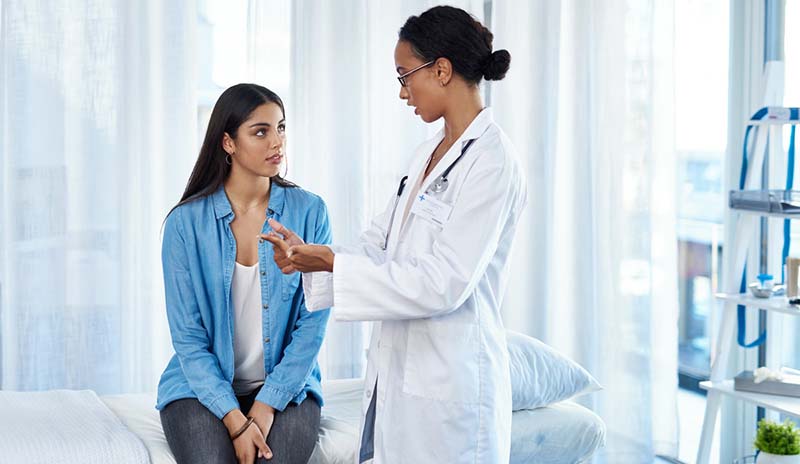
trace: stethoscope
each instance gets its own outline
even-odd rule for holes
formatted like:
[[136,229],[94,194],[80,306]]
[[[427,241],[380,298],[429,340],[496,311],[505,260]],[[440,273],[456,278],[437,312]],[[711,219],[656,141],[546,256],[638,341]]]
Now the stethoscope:
[[[469,139],[463,148],[458,158],[452,162],[432,184],[428,188],[425,192],[427,194],[436,194],[445,192],[448,188],[448,176],[451,171],[466,153],[469,148],[476,139]],[[408,176],[404,176],[400,182],[386,235],[383,250],[387,249],[396,211],[398,205],[406,184]]]

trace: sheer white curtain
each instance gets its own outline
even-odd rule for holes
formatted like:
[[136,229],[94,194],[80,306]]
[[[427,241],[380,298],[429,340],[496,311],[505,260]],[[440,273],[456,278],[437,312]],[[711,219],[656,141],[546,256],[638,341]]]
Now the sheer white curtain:
[[[731,25],[728,112],[728,144],[726,158],[724,191],[738,188],[742,159],[742,151],[746,122],[762,106],[778,106],[782,104],[783,85],[770,85],[771,92],[767,93],[767,79],[765,61],[765,32],[766,2],[730,2]],[[753,405],[724,397],[720,413],[719,442],[720,462],[728,462],[752,453],[757,421],[756,409]],[[767,327],[767,366],[778,369],[782,364],[791,365],[792,349],[797,346],[794,331],[798,328],[795,316],[769,313]],[[758,349],[741,349],[735,342],[731,345],[727,373],[731,377],[745,369],[752,370],[758,366]],[[769,235],[768,269],[774,274],[780,275],[783,224],[781,220],[769,219]],[[775,151],[785,152],[786,146],[772,134],[770,140],[769,177],[773,185],[782,185],[786,179],[779,179],[785,171],[785,155],[775,156]],[[753,341],[759,336],[758,312],[747,310],[746,315],[746,341]],[[725,243],[732,244],[736,226],[736,215],[727,209],[725,216]],[[726,282],[733,253],[723,253],[721,281]],[[712,346],[717,342],[723,307],[719,304],[716,309]],[[752,249],[747,262],[758,262],[758,251]],[[747,279],[755,279],[757,266],[749,266]],[[783,79],[782,71],[771,74],[771,79]],[[778,419],[775,414],[767,409],[767,418]],[[790,255],[796,256],[794,243]]]
[[668,2],[584,1],[525,1],[497,0],[493,2],[493,26],[496,47],[510,49],[513,64],[506,80],[492,85],[491,94],[496,117],[527,162],[530,202],[515,248],[514,274],[504,306],[505,325],[535,336],[573,356],[600,380],[606,390],[582,399],[601,415],[608,428],[607,447],[596,456],[596,462],[631,463],[651,462],[654,454],[677,456],[677,248],[675,218],[675,157],[673,149],[672,64],[673,12]]
[[[399,90],[393,57],[399,29],[409,16],[419,14],[437,3],[423,0],[400,2],[372,2],[368,1],[322,2],[311,0],[299,0],[292,3],[291,72],[291,87],[288,106],[290,177],[304,187],[322,196],[329,207],[335,243],[352,243],[367,226],[372,217],[383,210],[396,189],[416,146],[430,136],[433,127],[424,125],[398,98]],[[360,377],[365,366],[365,343],[369,326],[361,323],[342,323],[331,320],[319,362],[327,378]],[[479,18],[483,17],[483,0],[463,1],[451,3],[464,8]]]
[[68,2],[5,0],[0,5],[0,211],[0,387],[7,389],[91,388],[99,392],[152,391],[171,351],[164,313],[160,266],[160,225],[169,206],[179,197],[184,184],[173,179],[186,179],[195,155],[196,108],[193,36],[197,24],[194,1],[161,2],[157,0],[126,2],[87,0]]
[[[92,388],[102,393],[152,390],[171,351],[163,308],[158,233],[163,216],[180,194],[196,156],[195,5],[193,1],[120,3],[86,0],[56,6],[44,1],[3,0],[0,4],[0,148],[0,357],[0,386],[5,389]],[[507,326],[536,336],[574,356],[602,381],[606,390],[587,399],[609,425],[608,447],[600,459],[609,462],[644,462],[655,452],[674,454],[677,315],[671,103],[669,6],[663,2],[493,1],[495,47],[510,49],[513,64],[507,78],[490,89],[496,116],[527,163],[531,199],[526,222],[518,238],[516,259],[505,312]],[[349,243],[388,202],[416,146],[435,130],[415,117],[399,98],[393,55],[398,30],[408,16],[422,12],[435,2],[322,2],[298,0],[291,4],[291,76],[288,103],[290,178],[324,197],[329,207],[336,241]],[[320,360],[327,379],[362,374],[367,325],[332,322]],[[454,2],[483,20],[483,0]],[[267,62],[253,63],[249,71],[257,77]],[[253,21],[251,35],[270,22]],[[263,11],[261,3],[250,2],[250,12]],[[250,47],[250,60],[260,52]]]

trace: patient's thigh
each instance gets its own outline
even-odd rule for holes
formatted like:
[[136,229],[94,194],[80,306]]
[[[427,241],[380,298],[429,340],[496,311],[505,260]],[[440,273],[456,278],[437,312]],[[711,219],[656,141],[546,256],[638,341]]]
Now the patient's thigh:
[[167,441],[178,464],[229,463],[233,464],[237,463],[234,449],[226,428],[223,423],[197,400],[192,398],[173,401],[163,408],[160,414],[162,424]]

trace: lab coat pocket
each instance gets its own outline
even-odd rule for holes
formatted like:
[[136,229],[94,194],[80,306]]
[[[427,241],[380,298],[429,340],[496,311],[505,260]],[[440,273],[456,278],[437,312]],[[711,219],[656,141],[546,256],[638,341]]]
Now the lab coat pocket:
[[282,294],[283,300],[291,300],[296,293],[299,286],[301,273],[296,272],[289,275],[282,275],[281,280]]
[[409,328],[403,382],[403,393],[437,401],[463,403],[477,403],[479,399],[480,370],[479,365],[479,328],[476,324],[452,323],[431,319],[413,322]]

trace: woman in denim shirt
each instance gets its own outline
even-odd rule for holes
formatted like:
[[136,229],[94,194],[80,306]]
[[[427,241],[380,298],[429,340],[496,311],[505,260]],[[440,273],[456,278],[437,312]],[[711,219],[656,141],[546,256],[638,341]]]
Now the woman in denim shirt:
[[249,463],[266,458],[272,463],[307,463],[317,439],[322,401],[317,355],[325,333],[329,312],[307,312],[299,274],[285,276],[273,263],[273,248],[257,237],[271,230],[267,218],[279,220],[303,236],[304,241],[322,244],[330,243],[331,238],[326,206],[320,198],[283,179],[279,174],[285,153],[285,111],[281,98],[266,88],[252,84],[239,84],[224,91],[213,109],[203,145],[184,194],[165,221],[162,254],[168,319],[175,353],[158,383],[158,405],[166,438],[178,463]]

